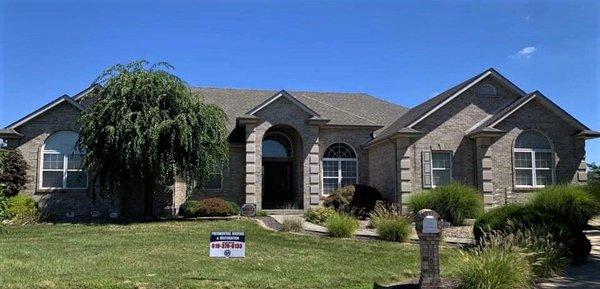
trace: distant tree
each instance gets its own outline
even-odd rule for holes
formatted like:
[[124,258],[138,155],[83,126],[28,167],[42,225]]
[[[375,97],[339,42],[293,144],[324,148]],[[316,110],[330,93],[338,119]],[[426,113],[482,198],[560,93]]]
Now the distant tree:
[[589,163],[588,166],[588,183],[592,184],[596,184],[600,185],[600,165],[598,165],[595,163]]
[[151,217],[155,195],[164,192],[164,188],[174,183],[175,176],[182,176],[188,183],[205,182],[214,169],[227,160],[227,134],[226,125],[227,117],[223,110],[216,106],[204,104],[201,100],[193,96],[186,83],[166,70],[173,68],[164,62],[149,66],[146,61],[135,61],[126,65],[118,64],[105,71],[95,82],[100,85],[97,91],[98,101],[80,117],[80,137],[78,141],[78,147],[85,152],[84,168],[90,176],[91,190],[104,196],[140,194],[144,197],[144,206],[146,215]]
[[24,188],[26,181],[26,173],[28,166],[20,151],[15,149],[0,149],[0,193],[2,193],[8,197],[16,195]]

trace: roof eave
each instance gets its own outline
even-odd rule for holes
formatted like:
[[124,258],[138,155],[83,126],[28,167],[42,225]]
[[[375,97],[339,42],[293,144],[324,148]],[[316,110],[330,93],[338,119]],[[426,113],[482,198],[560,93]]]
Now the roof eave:
[[13,129],[8,128],[6,129],[0,129],[0,138],[3,139],[19,139],[23,137],[24,135],[20,133]]
[[585,140],[589,139],[600,138],[600,132],[595,131],[591,130],[582,130],[582,131],[576,134],[575,137],[579,139],[583,139]]
[[72,99],[72,98],[65,94],[61,96],[24,117],[14,122],[6,127],[7,128],[15,129],[16,128],[36,117],[42,114],[56,106],[61,103],[65,101],[82,111],[86,109],[83,106]]

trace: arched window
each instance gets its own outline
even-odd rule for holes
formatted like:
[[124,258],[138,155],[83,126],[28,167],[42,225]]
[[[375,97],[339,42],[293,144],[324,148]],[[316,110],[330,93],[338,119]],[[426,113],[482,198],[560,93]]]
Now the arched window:
[[46,140],[42,148],[40,189],[82,189],[87,187],[87,175],[83,172],[81,167],[82,161],[82,154],[74,147],[79,136],[76,132],[68,131],[61,131],[53,134]]
[[550,142],[545,136],[538,132],[534,131],[525,131],[518,136],[515,142],[514,153],[515,183],[517,188],[533,188],[542,187],[553,183],[553,173],[554,169],[553,154],[552,148]]
[[480,85],[478,91],[479,96],[488,97],[498,96],[497,95],[497,88],[492,85],[488,83],[487,83]]
[[290,139],[284,134],[280,132],[272,132],[265,134],[262,144],[262,157],[281,158],[285,158],[292,157],[292,145]]
[[335,143],[326,148],[323,157],[322,165],[323,169],[323,195],[329,195],[336,189],[348,185],[357,183],[358,174],[356,153],[349,145],[342,143]]

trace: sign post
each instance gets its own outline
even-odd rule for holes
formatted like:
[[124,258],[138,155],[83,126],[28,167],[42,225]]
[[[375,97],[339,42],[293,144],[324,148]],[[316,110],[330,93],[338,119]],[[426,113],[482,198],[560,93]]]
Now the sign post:
[[210,241],[209,253],[209,257],[218,258],[245,258],[245,232],[211,232]]

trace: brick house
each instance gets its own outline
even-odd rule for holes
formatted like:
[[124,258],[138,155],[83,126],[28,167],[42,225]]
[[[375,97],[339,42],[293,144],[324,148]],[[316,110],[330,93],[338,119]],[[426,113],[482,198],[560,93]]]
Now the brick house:
[[[600,136],[563,110],[538,91],[526,93],[495,70],[489,69],[410,109],[361,93],[336,93],[203,88],[191,88],[203,101],[221,106],[229,117],[229,161],[205,184],[192,187],[178,180],[172,188],[173,194],[157,202],[155,211],[173,214],[186,198],[220,197],[240,203],[255,203],[261,209],[278,209],[292,205],[300,209],[306,209],[318,205],[324,197],[340,186],[357,183],[375,186],[390,200],[404,204],[412,193],[457,181],[477,187],[482,194],[487,207],[521,199],[534,189],[555,183],[586,183],[585,140]],[[79,169],[80,153],[73,150],[78,130],[76,120],[81,111],[94,104],[93,86],[73,96],[64,95],[1,130],[0,137],[8,141],[8,146],[21,150],[30,167],[25,193],[34,195],[46,212],[59,216],[88,216],[93,212],[107,214],[118,209],[121,201],[133,203],[140,200],[114,200],[96,199],[86,193],[87,181],[85,173]]]

